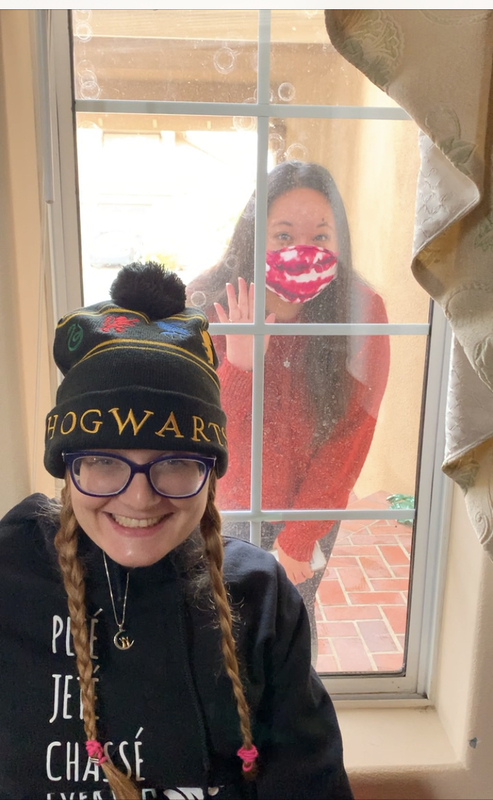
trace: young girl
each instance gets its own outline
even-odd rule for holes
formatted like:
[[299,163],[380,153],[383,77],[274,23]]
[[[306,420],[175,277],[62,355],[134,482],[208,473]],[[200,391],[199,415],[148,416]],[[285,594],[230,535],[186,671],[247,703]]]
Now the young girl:
[[[264,395],[264,418],[262,504],[265,509],[294,508],[298,509],[345,508],[368,453],[389,371],[389,344],[387,336],[275,336],[275,328],[266,341]],[[353,271],[348,223],[342,199],[330,173],[320,165],[293,161],[279,164],[268,175],[266,295],[267,322],[341,323],[383,323],[388,322],[383,300]],[[249,509],[252,369],[252,337],[245,335],[214,337],[219,359],[223,406],[227,414],[231,464],[217,496],[219,509]],[[218,265],[200,275],[187,287],[191,302],[199,298],[210,320],[245,322],[253,321],[253,291],[255,198],[253,194],[237,224],[226,253]],[[299,587],[310,616],[313,649],[316,653],[315,596],[337,535],[339,522],[290,521],[262,525],[262,545],[269,550],[274,546],[289,578]],[[248,523],[225,525],[226,532],[248,539]]]
[[0,796],[1,800],[145,798],[292,798],[349,800],[352,796],[343,764],[341,737],[331,700],[310,666],[309,627],[302,600],[273,557],[249,543],[222,537],[214,499],[217,479],[224,475],[227,465],[225,417],[221,407],[215,354],[203,313],[186,307],[184,284],[155,264],[124,267],[112,287],[112,299],[68,314],[56,327],[54,358],[64,377],[46,422],[45,465],[52,476],[66,480],[60,504],[35,494],[11,510],[0,523]]

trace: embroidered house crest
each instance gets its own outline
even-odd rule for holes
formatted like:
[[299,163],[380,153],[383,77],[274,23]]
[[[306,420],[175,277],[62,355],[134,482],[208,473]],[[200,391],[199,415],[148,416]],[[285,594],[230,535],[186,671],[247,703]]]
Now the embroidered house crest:
[[162,334],[168,336],[172,340],[179,340],[188,338],[190,334],[188,329],[185,325],[180,323],[173,319],[173,321],[169,322],[162,320],[157,321],[156,323]]
[[107,333],[112,331],[116,333],[123,333],[127,328],[132,327],[139,322],[139,318],[129,318],[122,315],[114,316],[116,315],[108,315],[100,328],[101,332]]

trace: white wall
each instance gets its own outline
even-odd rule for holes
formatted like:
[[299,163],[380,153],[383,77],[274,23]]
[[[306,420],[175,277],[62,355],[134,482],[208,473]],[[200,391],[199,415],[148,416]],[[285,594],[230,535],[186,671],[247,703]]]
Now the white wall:
[[44,414],[53,406],[50,385],[53,373],[44,302],[39,302],[45,290],[40,197],[38,189],[38,174],[30,48],[29,11],[0,10],[0,185],[2,189],[0,196],[0,373],[1,377],[0,416],[2,455],[0,494],[0,514],[31,492],[37,490],[54,495],[54,482],[43,469]]
[[[12,503],[20,499],[29,491],[28,468],[29,461],[28,454],[24,388],[22,380],[22,361],[20,345],[20,321],[17,301],[18,291],[16,276],[17,269],[12,200],[11,165],[9,155],[7,128],[7,105],[4,62],[3,57],[0,61],[0,155],[0,363],[0,438],[2,446],[0,493],[0,514],[8,510]],[[5,12],[0,13],[0,43],[8,33],[5,29],[3,16]]]

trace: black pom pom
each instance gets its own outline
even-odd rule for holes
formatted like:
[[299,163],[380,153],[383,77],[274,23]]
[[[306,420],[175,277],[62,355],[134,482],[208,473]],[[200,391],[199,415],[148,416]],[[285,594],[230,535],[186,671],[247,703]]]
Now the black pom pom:
[[184,311],[186,299],[185,285],[177,275],[156,262],[146,263],[132,263],[122,268],[113,282],[110,289],[110,296],[117,305],[130,310],[143,312],[152,320],[162,319]]

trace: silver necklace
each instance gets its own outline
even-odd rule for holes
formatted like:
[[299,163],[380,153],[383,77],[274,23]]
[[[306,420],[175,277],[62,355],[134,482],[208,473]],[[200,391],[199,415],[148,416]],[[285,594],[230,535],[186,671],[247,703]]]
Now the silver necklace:
[[118,628],[116,633],[113,638],[114,645],[120,650],[126,650],[132,647],[134,643],[127,635],[124,627],[129,583],[129,571],[127,575],[125,593],[123,602],[122,617],[120,622],[117,616],[112,587],[108,569],[107,561],[105,552],[103,550],[103,557],[105,569],[113,611],[115,622]]

